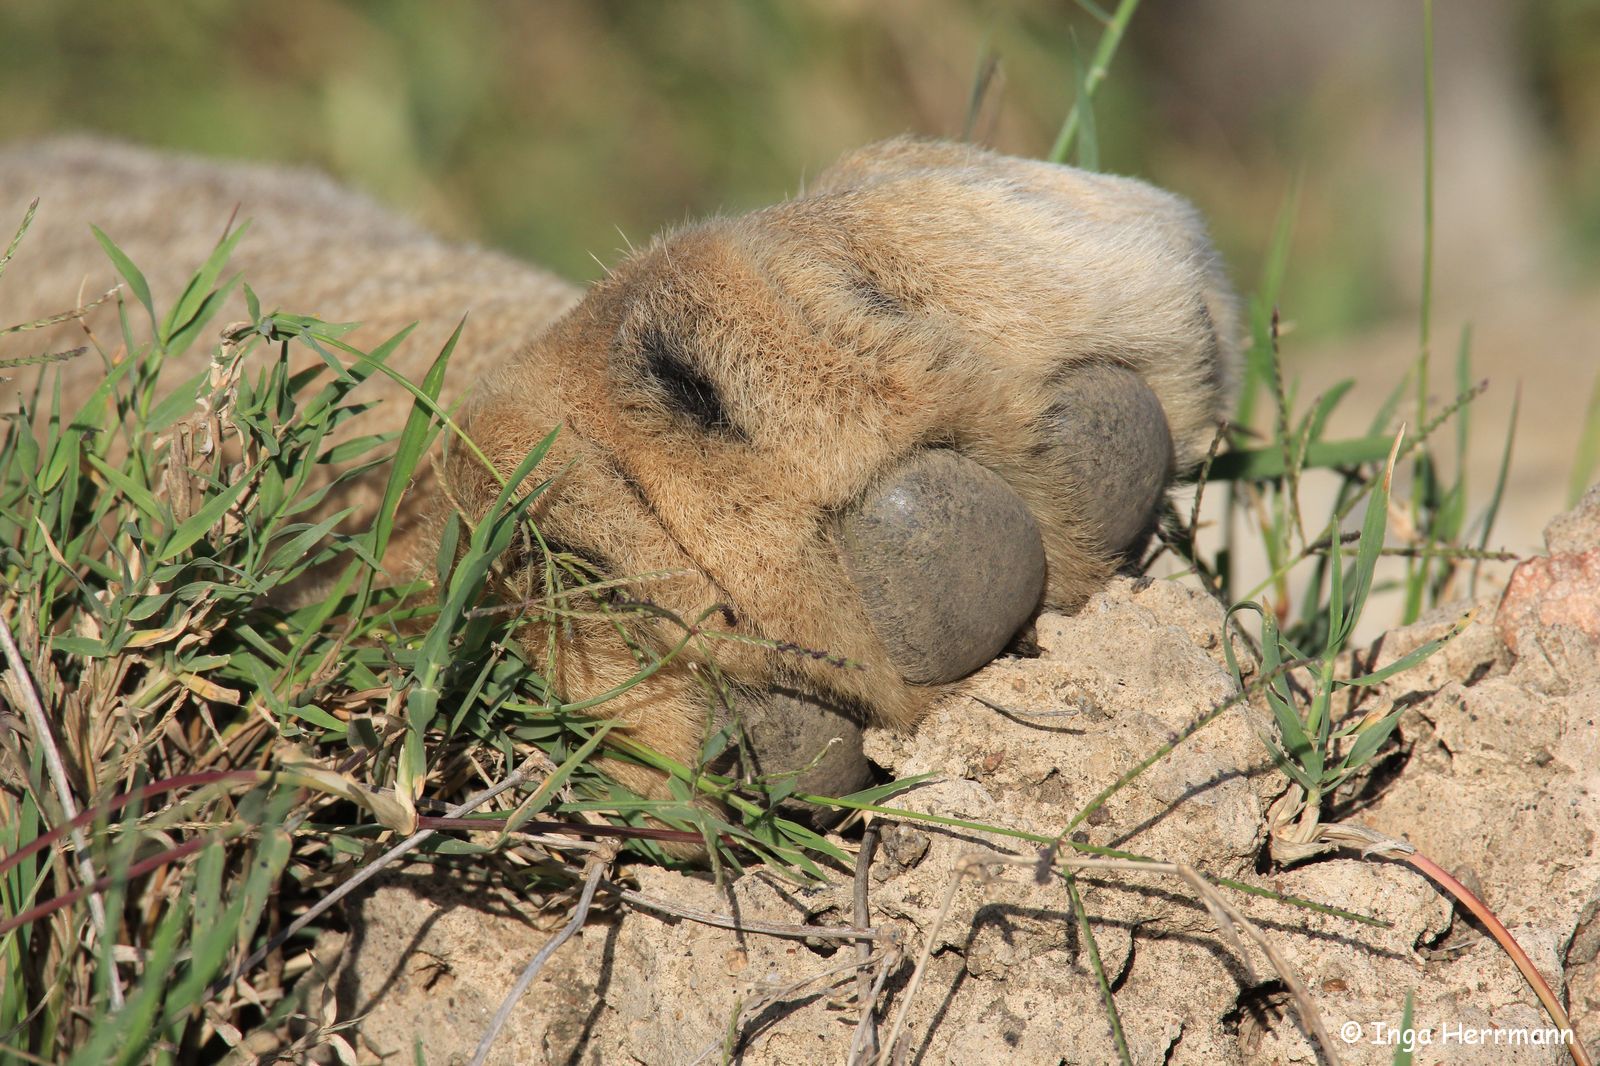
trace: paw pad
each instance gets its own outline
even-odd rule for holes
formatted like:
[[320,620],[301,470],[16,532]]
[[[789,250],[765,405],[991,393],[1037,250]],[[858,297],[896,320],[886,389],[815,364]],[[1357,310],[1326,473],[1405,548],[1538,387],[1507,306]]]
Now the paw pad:
[[994,658],[1038,607],[1045,583],[1045,554],[1037,523],[1023,502],[997,474],[953,451],[937,448],[917,453],[875,486],[841,519],[839,534],[846,571],[863,600],[869,618],[893,665],[909,683],[926,685],[945,683],[964,677]]

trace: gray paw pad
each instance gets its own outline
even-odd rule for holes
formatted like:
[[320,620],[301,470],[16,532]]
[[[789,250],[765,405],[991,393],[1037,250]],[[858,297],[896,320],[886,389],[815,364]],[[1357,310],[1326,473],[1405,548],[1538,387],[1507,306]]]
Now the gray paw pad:
[[824,700],[781,687],[741,698],[739,709],[741,722],[759,773],[768,774],[811,768],[797,778],[796,790],[826,796],[843,796],[866,787],[872,780],[871,768],[863,752],[861,723],[848,713]]
[[1049,409],[1045,431],[1063,456],[1063,477],[1081,488],[1080,498],[1088,512],[1077,517],[1085,526],[1099,532],[1103,546],[1114,554],[1126,551],[1151,525],[1173,468],[1173,445],[1166,416],[1158,398],[1137,374],[1119,366],[1087,365],[1073,368],[1059,383],[1056,400]]
[[847,573],[863,599],[870,620],[897,670],[912,684],[938,684],[960,679],[993,659],[1031,615],[1040,601],[1045,581],[1045,557],[1038,526],[1021,498],[994,472],[950,450],[936,449],[917,453],[871,489],[841,520],[839,532]]

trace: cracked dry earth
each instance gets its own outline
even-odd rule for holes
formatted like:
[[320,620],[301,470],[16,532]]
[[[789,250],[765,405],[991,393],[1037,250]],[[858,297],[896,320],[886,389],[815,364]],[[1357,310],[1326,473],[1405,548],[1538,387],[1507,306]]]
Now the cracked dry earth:
[[[1600,1031],[1600,487],[1547,530],[1548,555],[1525,561],[1454,642],[1417,668],[1389,680],[1363,707],[1403,705],[1396,737],[1338,817],[1408,840],[1468,884],[1494,909],[1566,1001],[1589,1048]],[[1277,946],[1309,988],[1345,1062],[1391,1062],[1380,1024],[1398,1027],[1407,993],[1414,993],[1419,1062],[1544,1064],[1569,1061],[1561,1045],[1442,1044],[1448,1032],[1542,1030],[1551,1024],[1501,949],[1408,865],[1336,852],[1289,869],[1266,869],[1263,814],[1284,786],[1240,709],[1233,709],[1180,746],[1086,822],[1078,839],[1169,861],[1381,919],[1381,928],[1224,890]],[[1038,619],[1036,658],[1002,658],[979,673],[911,735],[871,731],[867,754],[891,775],[941,775],[891,802],[906,808],[1053,835],[1092,796],[1235,690],[1220,645],[1222,609],[1191,586],[1120,579],[1074,616]],[[502,1063],[678,1063],[734,1061],[787,1064],[846,1061],[858,1019],[853,946],[737,932],[612,904],[597,908],[525,995],[489,1060]],[[1033,854],[1013,840],[923,824],[879,822],[884,838],[870,872],[871,924],[903,949],[878,1000],[880,1033],[902,1004],[915,960],[931,932],[935,951],[906,1019],[910,1063],[1099,1063],[1117,1058],[1087,951],[1060,881],[1037,885],[1028,866],[996,866],[959,882],[947,921],[934,925],[958,861],[971,854]],[[420,868],[399,872],[354,904],[338,973],[322,995],[329,1020],[358,1018],[365,1053],[408,1059],[417,1040],[431,1063],[465,1062],[512,981],[560,922],[499,891],[441,880]],[[1081,875],[1081,895],[1136,1063],[1314,1063],[1319,1057],[1267,959],[1252,945],[1244,958],[1181,881],[1147,874]],[[718,888],[708,875],[634,866],[627,876],[640,892],[697,910],[781,923],[851,924],[851,872],[825,887],[798,888],[758,868]],[[1379,666],[1451,628],[1468,603],[1384,636],[1361,660]]]

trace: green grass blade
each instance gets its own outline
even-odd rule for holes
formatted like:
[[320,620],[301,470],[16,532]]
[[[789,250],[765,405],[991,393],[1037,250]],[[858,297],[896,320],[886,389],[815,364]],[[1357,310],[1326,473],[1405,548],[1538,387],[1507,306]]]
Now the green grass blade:
[[1401,435],[1397,435],[1382,475],[1369,495],[1353,570],[1351,600],[1344,631],[1338,634],[1333,646],[1341,647],[1353,630],[1363,611],[1372,587],[1373,579],[1387,529],[1388,507],[1394,467],[1402,441]]
[[1340,773],[1360,768],[1368,762],[1382,744],[1393,732],[1403,712],[1402,710],[1396,710],[1364,728],[1359,732],[1340,764]]
[[1256,401],[1259,390],[1270,381],[1274,372],[1271,363],[1273,353],[1270,338],[1270,320],[1272,309],[1278,305],[1286,273],[1295,220],[1298,210],[1299,182],[1296,178],[1275,221],[1272,241],[1263,268],[1262,279],[1256,295],[1249,302],[1253,342],[1245,354],[1244,379],[1241,384],[1233,422],[1239,426],[1253,426]]
[[1133,1061],[1112,992],[1111,982],[1104,968],[1090,921],[1077,889],[1075,877],[1069,873],[1064,873],[1063,879],[1082,945],[1086,950],[1090,967],[1101,995],[1102,1003],[1112,1039],[1122,1066],[1132,1066]]
[[1392,1058],[1392,1066],[1413,1066],[1415,1045],[1409,1038],[1414,1029],[1414,990],[1408,990],[1398,1028],[1403,1040],[1396,1045]]
[[[200,893],[195,892],[197,916],[195,930],[190,943],[191,958],[180,979],[173,984],[165,1002],[169,1027],[197,1008],[212,981],[221,971],[230,951],[246,951],[256,928],[265,913],[271,895],[290,857],[291,838],[280,826],[294,800],[291,790],[281,790],[265,804],[266,813],[253,818],[244,810],[240,820],[248,824],[260,822],[256,851],[243,862],[246,871],[242,884],[230,885],[232,896],[225,909],[209,905],[204,926],[198,917]],[[221,846],[211,849],[222,855]],[[246,801],[241,807],[254,806]]]
[[[1386,436],[1370,436],[1340,441],[1311,441],[1306,445],[1300,465],[1301,469],[1344,468],[1380,461],[1387,455],[1392,439]],[[1285,452],[1281,446],[1275,444],[1265,447],[1233,451],[1220,455],[1213,462],[1210,476],[1212,481],[1262,481],[1283,477],[1287,472]]]
[[187,925],[191,898],[186,892],[173,895],[147,950],[144,969],[145,976],[121,1010],[112,1014],[99,1024],[90,1038],[70,1060],[71,1066],[104,1066],[109,1063],[128,1064],[142,1061],[156,1033],[155,1024],[177,955],[184,944],[183,935]]
[[95,238],[111,260],[118,273],[125,279],[132,293],[148,313],[152,329],[156,329],[157,321],[150,289],[146,278],[121,249],[115,245],[107,235],[96,226],[90,226]]
[[[1309,443],[1321,441],[1326,428],[1326,424],[1333,412],[1355,384],[1354,379],[1343,379],[1319,396],[1308,417],[1305,435]],[[1311,465],[1302,460],[1302,466]]]
[[175,528],[156,554],[157,561],[162,562],[170,561],[196,543],[221,521],[223,516],[252,485],[251,471],[225,487],[218,493],[207,500],[195,514]]
[[442,679],[453,658],[451,640],[468,606],[477,599],[492,563],[509,547],[522,516],[548,483],[539,484],[513,503],[512,496],[543,459],[557,436],[554,430],[529,452],[503,487],[488,515],[472,532],[467,549],[451,575],[437,622],[430,630],[419,652],[416,682],[407,697],[406,708],[408,726],[396,788],[409,789],[414,797],[426,771],[421,737],[436,713]]
[[843,800],[855,803],[877,804],[888,798],[909,790],[927,781],[937,778],[938,774],[926,773],[892,781],[837,798],[813,797],[803,793],[796,793],[796,798],[825,805],[829,805]]
[[1325,651],[1335,651],[1340,647],[1348,632],[1346,625],[1346,608],[1342,554],[1338,547],[1340,543],[1340,529],[1337,521],[1330,521],[1327,536],[1330,549],[1326,557],[1329,591],[1327,604],[1328,618],[1328,635],[1325,642]]
[[[1480,552],[1486,550],[1503,500],[1508,479],[1519,415],[1521,389],[1519,384],[1514,391],[1513,400],[1507,431],[1494,486],[1489,503],[1480,520],[1482,524],[1477,546]],[[1474,561],[1469,584],[1470,594],[1475,598],[1482,561]]]
[[1063,163],[1071,151],[1094,94],[1104,79],[1130,22],[1139,5],[1139,0],[1121,0],[1115,12],[1106,23],[1089,70],[1082,79],[1082,87],[1046,158],[1053,163]]
[[187,323],[175,330],[167,339],[164,346],[170,355],[178,355],[188,350],[225,303],[240,279],[236,274],[217,289],[208,293]]
[[967,109],[960,140],[965,143],[972,143],[978,133],[977,126],[982,113],[984,104],[999,72],[1000,62],[998,53],[993,49],[991,42],[992,30],[985,34],[984,44],[980,50],[980,61],[969,96]]
[[1078,43],[1076,32],[1069,34],[1069,49],[1077,85],[1077,101],[1074,106],[1074,113],[1080,115],[1079,129],[1076,139],[1076,165],[1086,170],[1095,171],[1099,170],[1099,152],[1092,100],[1092,91],[1089,87],[1088,75]]
[[86,457],[90,466],[98,472],[117,490],[125,495],[153,527],[170,520],[170,512],[144,484],[123,470],[108,463],[98,455],[91,454]]
[[1463,620],[1450,634],[1427,642],[1412,650],[1392,663],[1378,670],[1344,679],[1340,679],[1337,683],[1341,686],[1360,687],[1368,687],[1379,684],[1391,677],[1417,665],[1432,655],[1460,633],[1467,621]]
[[[191,278],[164,321],[158,336],[161,346],[180,352],[182,348],[173,344],[174,336],[187,331],[191,338],[204,325],[206,303],[216,292],[218,279],[237,245],[249,228],[248,221],[219,242],[207,259]],[[229,288],[238,282],[236,278],[227,283]]]
[[1567,504],[1569,508],[1575,506],[1589,486],[1595,482],[1600,465],[1600,374],[1597,374],[1587,405],[1568,485]]
[[381,559],[388,545],[400,499],[408,487],[417,466],[440,426],[431,414],[436,408],[447,367],[467,321],[462,318],[419,384],[423,396],[416,397],[399,439],[372,534],[372,555]]

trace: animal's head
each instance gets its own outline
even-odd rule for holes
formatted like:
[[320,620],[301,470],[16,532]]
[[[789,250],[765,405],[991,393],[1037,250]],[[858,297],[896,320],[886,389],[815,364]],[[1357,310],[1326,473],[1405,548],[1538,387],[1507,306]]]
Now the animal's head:
[[[555,620],[528,626],[525,639],[537,662],[551,657],[557,691],[570,702],[611,690],[673,648],[672,661],[604,707],[665,753],[691,762],[708,725],[731,708],[747,717],[766,771],[796,769],[839,733],[856,753],[825,764],[809,783],[822,790],[855,787],[864,768],[852,722],[912,723],[940,689],[996,656],[1042,602],[1075,607],[1151,530],[1167,480],[1205,452],[1228,390],[1235,324],[1233,301],[1194,212],[1178,199],[1141,183],[947,145],[898,140],[847,157],[798,199],[738,218],[715,220],[671,233],[629,258],[518,358],[477,386],[463,422],[498,474],[457,446],[445,465],[446,490],[471,518],[482,515],[531,446],[560,429],[537,479],[557,475],[531,514],[567,586],[606,579],[604,592],[571,600]],[[550,561],[531,535],[507,563],[502,595],[549,597]]]

